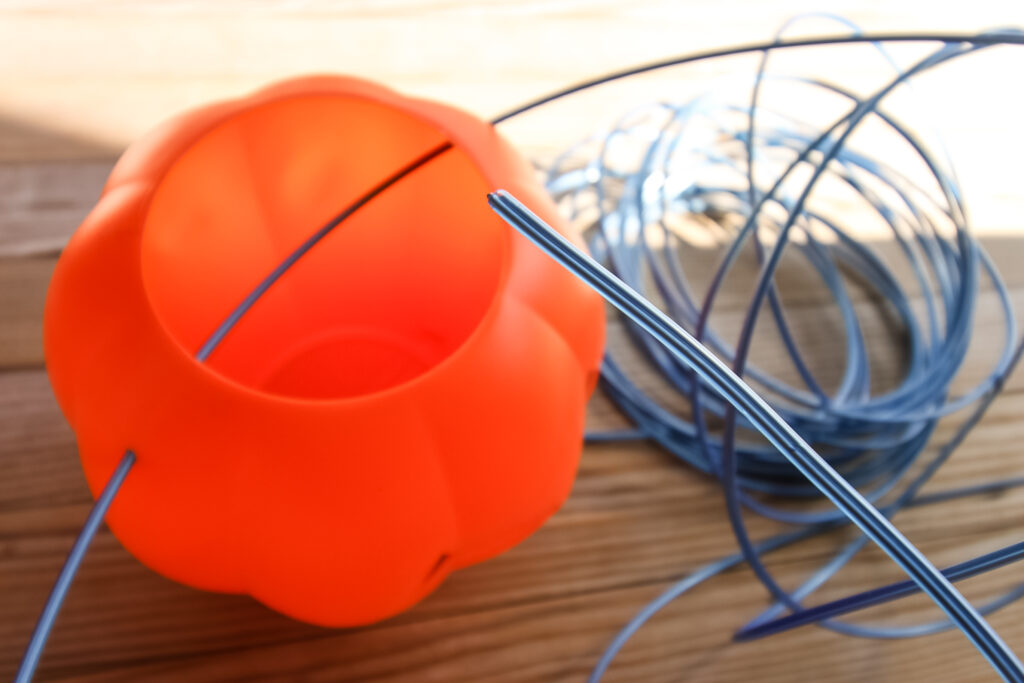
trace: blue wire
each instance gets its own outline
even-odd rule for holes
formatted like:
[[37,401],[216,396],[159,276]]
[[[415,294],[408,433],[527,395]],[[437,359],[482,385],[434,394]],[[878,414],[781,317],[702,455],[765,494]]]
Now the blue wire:
[[[912,581],[903,581],[802,610],[785,617],[766,622],[753,622],[736,632],[733,640],[742,641],[758,639],[800,626],[820,621],[884,603],[917,593],[919,589]],[[1003,566],[1024,559],[1024,542],[1020,542],[942,570],[943,574],[952,581],[968,578]],[[1017,594],[1018,588],[1010,594]]]
[[107,511],[136,460],[134,453],[129,450],[124,455],[94,504],[63,566],[32,634],[14,681],[16,683],[27,683],[31,681],[54,623],[84,556]]

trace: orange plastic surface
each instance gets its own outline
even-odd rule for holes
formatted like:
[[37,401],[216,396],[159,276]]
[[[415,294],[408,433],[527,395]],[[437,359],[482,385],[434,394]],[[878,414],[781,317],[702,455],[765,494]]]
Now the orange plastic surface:
[[[49,376],[61,407],[75,432],[91,491],[98,493],[127,448],[139,457],[108,515],[109,526],[132,554],[164,576],[201,589],[248,594],[295,618],[326,625],[356,625],[383,619],[419,601],[453,570],[495,555],[524,539],[561,505],[571,489],[581,447],[584,405],[596,381],[605,330],[601,299],[504,224],[487,206],[486,192],[506,188],[559,230],[563,223],[527,164],[489,124],[447,106],[406,97],[368,82],[335,76],[284,82],[242,99],[186,113],[134,144],[115,167],[98,204],[71,239],[53,276],[45,311],[45,347]],[[371,201],[308,253],[266,293],[203,364],[193,358],[200,345],[255,286],[303,240],[379,181],[446,140],[454,147]]]

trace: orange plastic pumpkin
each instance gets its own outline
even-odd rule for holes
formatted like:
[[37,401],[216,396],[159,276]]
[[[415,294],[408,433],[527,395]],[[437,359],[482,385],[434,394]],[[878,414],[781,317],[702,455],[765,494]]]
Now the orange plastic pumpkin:
[[[77,440],[91,490],[97,494],[127,448],[139,458],[107,517],[110,526],[129,551],[154,570],[185,584],[213,591],[248,593],[282,613],[323,625],[355,625],[386,618],[423,598],[450,572],[504,551],[532,533],[568,496],[578,461],[586,400],[595,384],[603,342],[603,308],[600,298],[511,230],[487,207],[487,191],[508,188],[554,226],[564,226],[529,166],[490,125],[451,107],[403,96],[360,79],[321,77],[284,82],[245,98],[188,112],[131,146],[116,166],[96,207],[70,241],[52,279],[45,314],[45,350],[52,386]],[[305,238],[382,179],[446,140],[454,146],[377,197],[316,246],[263,296],[204,364],[194,358],[199,346],[233,308]]]

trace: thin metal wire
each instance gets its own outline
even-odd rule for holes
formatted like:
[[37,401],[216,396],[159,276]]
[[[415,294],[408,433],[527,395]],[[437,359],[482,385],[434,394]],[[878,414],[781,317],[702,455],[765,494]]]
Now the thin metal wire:
[[612,82],[663,69],[701,61],[744,54],[804,47],[869,43],[928,43],[986,45],[1024,45],[1024,36],[1019,29],[1005,29],[978,34],[949,32],[909,34],[905,33],[877,33],[836,36],[817,36],[795,39],[755,43],[705,51],[653,62],[600,76],[551,93],[510,110],[492,119],[492,123],[497,124],[565,97]]
[[17,683],[27,683],[31,681],[57,617],[76,574],[88,548],[116,495],[136,460],[135,453],[127,450],[94,504],[64,564],[35,627],[14,680]]
[[[798,627],[885,603],[917,593],[920,588],[911,581],[903,581],[805,609],[772,621],[751,624],[739,630],[734,636],[735,641],[744,641],[758,639]],[[1024,559],[1024,542],[1019,542],[947,568],[941,571],[952,582],[978,575]]]

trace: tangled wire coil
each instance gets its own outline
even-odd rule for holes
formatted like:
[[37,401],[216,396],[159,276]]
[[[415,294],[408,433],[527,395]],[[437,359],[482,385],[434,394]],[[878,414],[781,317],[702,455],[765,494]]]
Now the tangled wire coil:
[[[881,108],[882,100],[917,74],[985,46],[946,44],[904,71],[876,44],[896,73],[886,85],[868,97],[820,78],[769,76],[765,49],[744,103],[714,91],[680,102],[661,102],[632,109],[608,130],[573,145],[546,167],[548,189],[574,221],[585,228],[591,253],[622,281],[652,301],[759,390],[777,412],[852,484],[889,517],[906,506],[933,502],[919,492],[981,417],[1020,357],[1017,322],[1005,283],[986,251],[972,236],[959,183],[947,155],[933,153],[920,135]],[[821,493],[775,448],[751,436],[755,429],[689,368],[632,320],[621,317],[633,350],[611,346],[602,369],[602,388],[635,426],[635,430],[589,434],[590,441],[652,438],[680,460],[721,480],[741,553],[693,572],[652,603],[619,634],[595,669],[591,680],[598,680],[622,645],[648,618],[678,595],[740,561],[747,561],[777,603],[737,634],[740,639],[763,636],[813,619],[775,618],[788,609],[802,613],[800,602],[840,570],[868,542],[864,536],[848,544],[793,592],[780,587],[762,561],[761,554],[847,522],[840,510],[785,506],[780,499],[820,499]],[[799,259],[833,301],[843,328],[844,369],[835,386],[827,389],[812,371],[789,324],[775,278],[783,257]],[[866,334],[849,284],[894,317],[905,339],[906,369],[897,385],[873,391]],[[971,341],[980,282],[989,280],[1003,321],[1002,340],[987,375],[965,391],[953,392]],[[752,249],[760,268],[738,338],[732,345],[711,323],[725,281],[744,248]],[[849,112],[824,129],[761,105],[763,88],[775,82],[843,99]],[[891,144],[901,144],[927,168],[927,183],[845,143],[865,120],[882,125]],[[810,205],[811,191],[830,182],[858,199],[862,212],[879,220],[898,249],[881,252],[850,226],[848,206]],[[696,292],[679,253],[691,247],[680,233],[697,225],[713,237],[727,236],[724,253],[701,295]],[[760,313],[769,314],[800,384],[786,381],[749,362]],[[827,620],[822,625],[854,636],[890,638],[923,635],[952,627],[948,620],[906,627],[870,626]],[[803,529],[757,545],[750,539],[741,513],[744,509]],[[972,411],[947,443],[926,454],[939,419],[968,408]],[[688,416],[665,404],[649,387],[652,371],[689,405]],[[978,610],[987,614],[1024,595],[1024,585],[1014,587]],[[1021,555],[1013,545],[998,554],[1000,563]],[[874,603],[854,595],[843,611]],[[987,490],[1015,485],[1005,480],[980,488]],[[972,493],[963,489],[941,499]],[[836,612],[822,610],[815,621]]]

